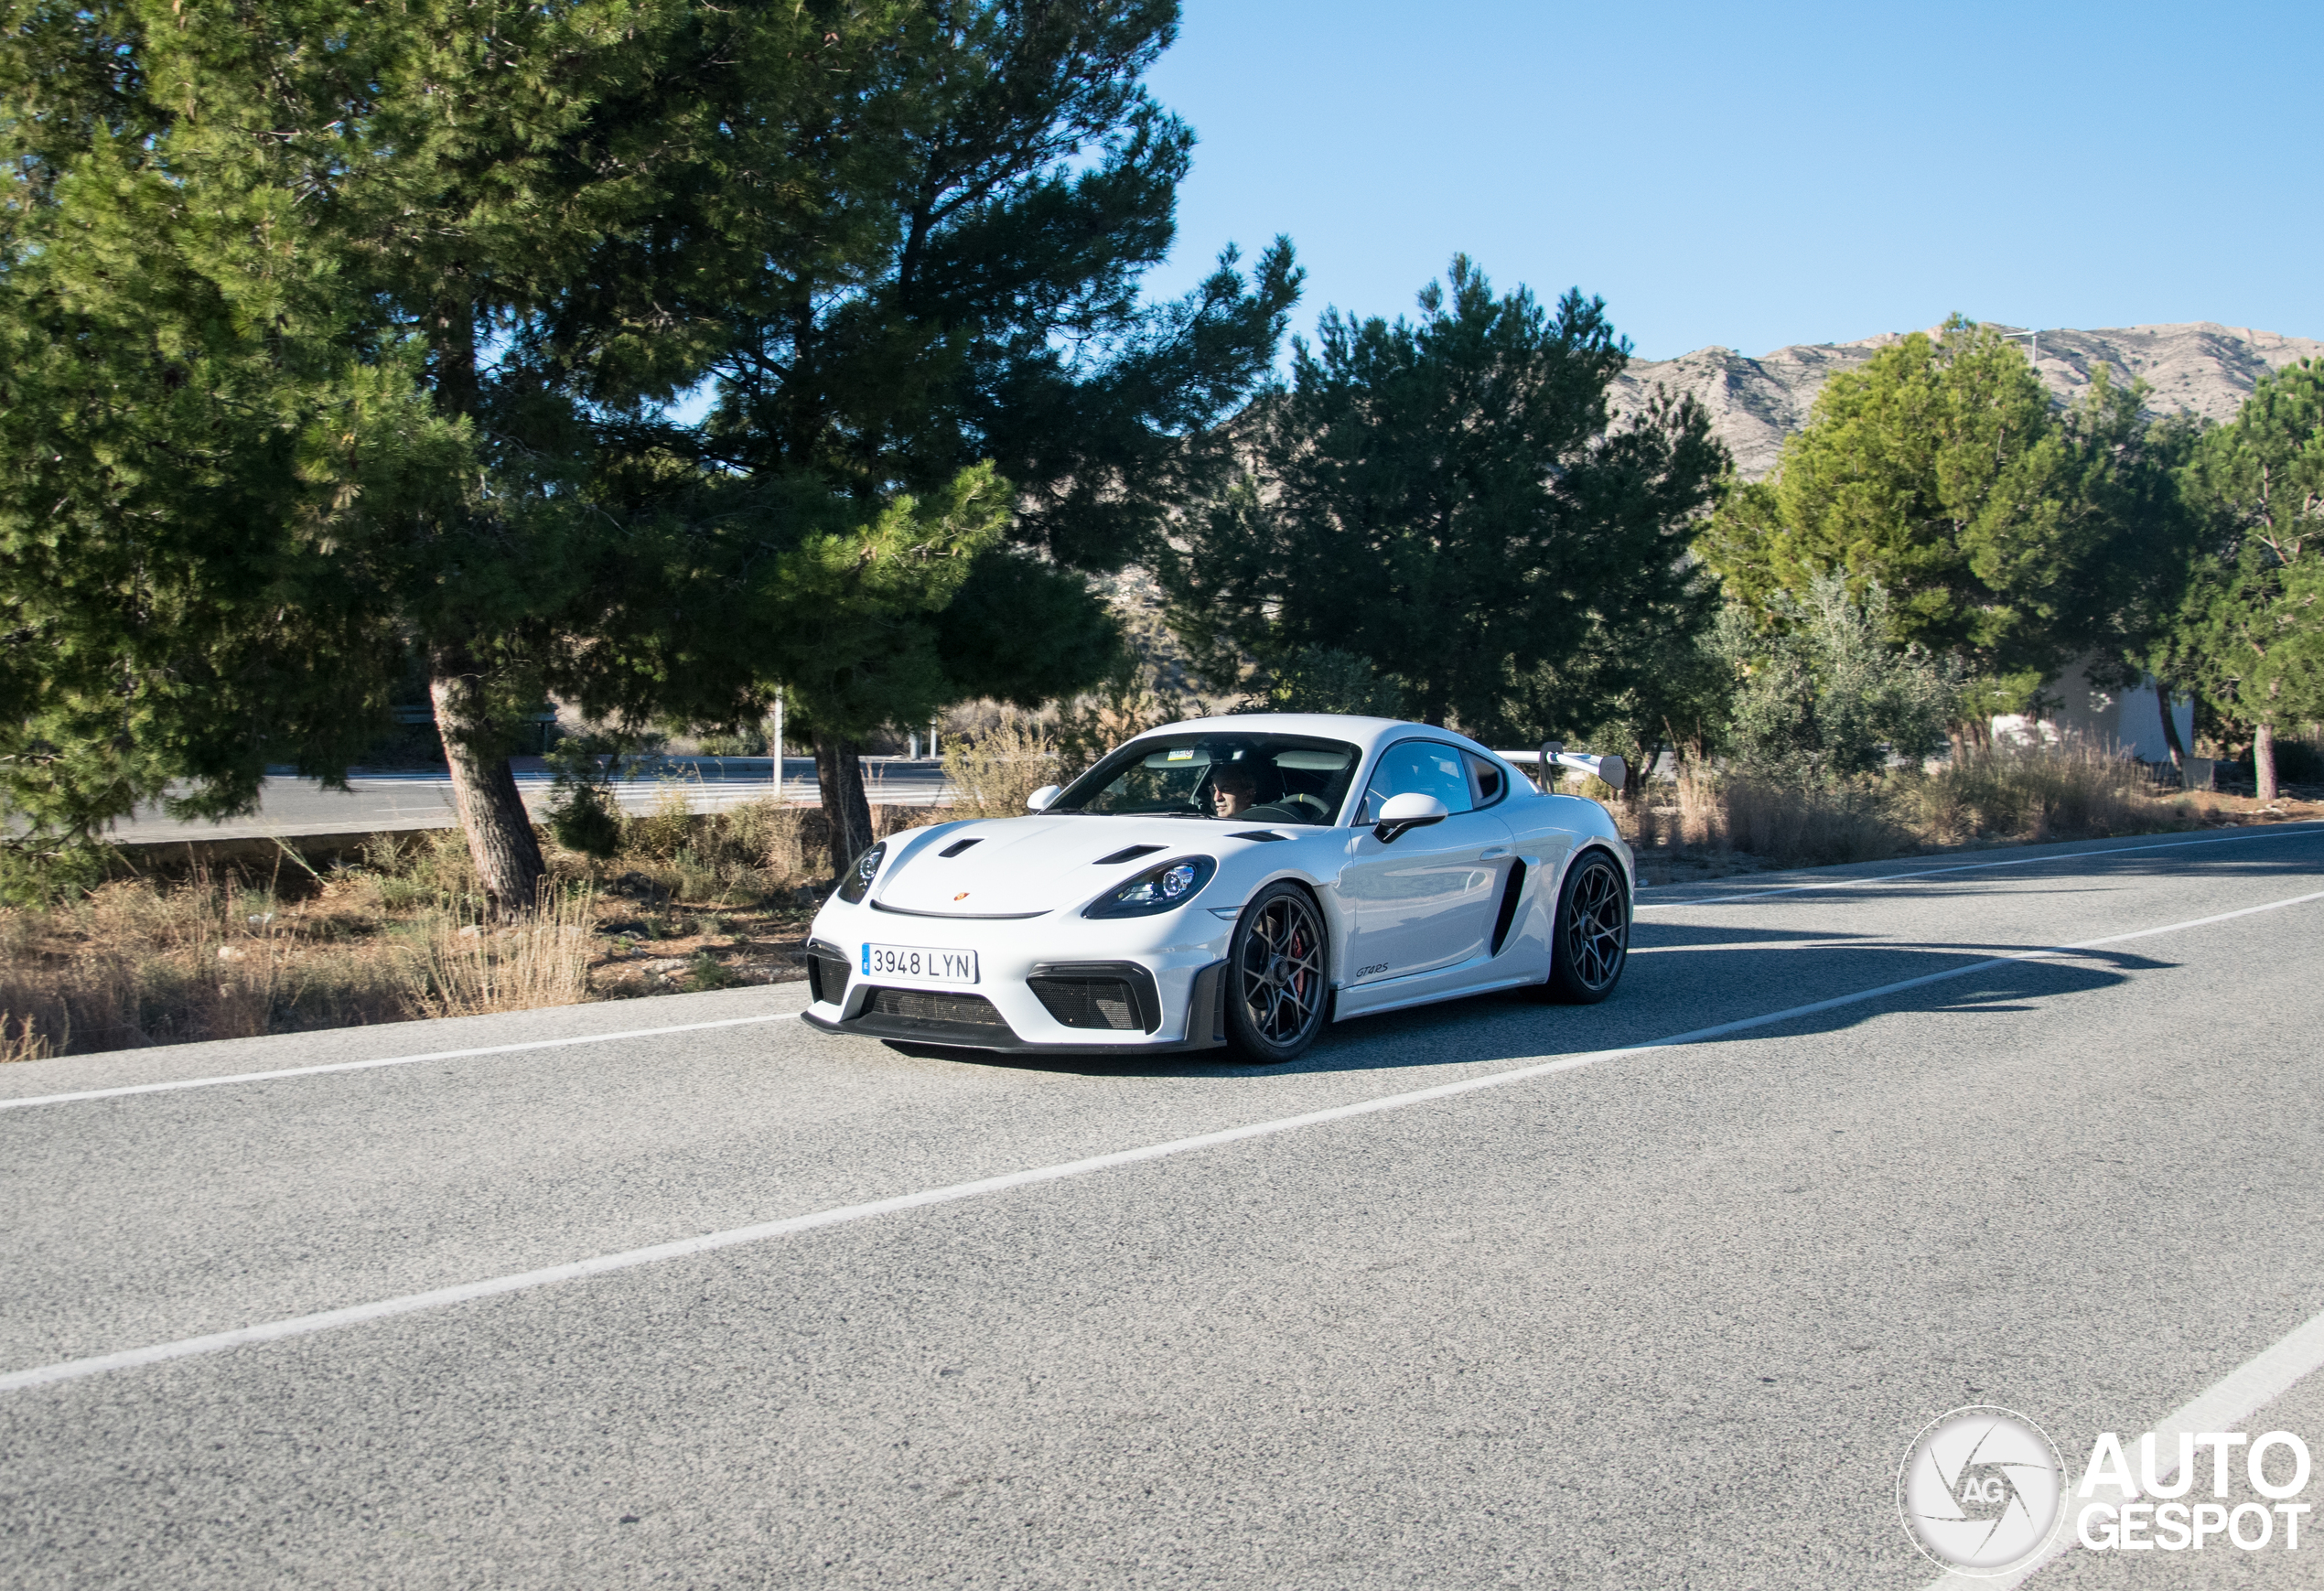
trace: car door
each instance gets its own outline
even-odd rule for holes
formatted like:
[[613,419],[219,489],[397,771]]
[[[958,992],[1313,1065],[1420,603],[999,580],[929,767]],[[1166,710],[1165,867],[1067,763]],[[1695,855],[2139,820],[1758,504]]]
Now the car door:
[[[1510,831],[1494,812],[1478,810],[1477,790],[1463,750],[1443,742],[1408,738],[1384,750],[1366,789],[1339,887],[1353,926],[1348,983],[1371,984],[1457,964],[1486,951],[1512,844]],[[1415,792],[1435,796],[1451,814],[1436,824],[1412,829],[1384,844],[1369,827],[1387,798]]]

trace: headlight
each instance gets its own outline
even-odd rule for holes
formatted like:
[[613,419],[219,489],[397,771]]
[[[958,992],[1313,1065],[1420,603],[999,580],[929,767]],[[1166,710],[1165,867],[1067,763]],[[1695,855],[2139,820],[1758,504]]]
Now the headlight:
[[873,846],[861,855],[843,877],[837,892],[840,899],[849,904],[857,904],[863,901],[884,860],[886,847],[884,842]]
[[1171,910],[1191,899],[1213,876],[1218,864],[1209,856],[1177,858],[1151,868],[1085,908],[1085,918],[1112,918],[1150,915]]

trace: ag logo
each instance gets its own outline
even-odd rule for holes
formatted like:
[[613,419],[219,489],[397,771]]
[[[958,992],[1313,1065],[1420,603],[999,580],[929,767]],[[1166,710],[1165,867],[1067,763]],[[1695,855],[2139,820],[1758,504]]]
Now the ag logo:
[[1941,1566],[1982,1578],[2007,1573],[2046,1547],[2056,1533],[2062,1513],[2065,1471],[2054,1447],[2039,1427],[2012,1411],[1989,1405],[1971,1405],[1942,1415],[1919,1434],[1897,1478],[1898,1505],[1903,1522],[1918,1547]]

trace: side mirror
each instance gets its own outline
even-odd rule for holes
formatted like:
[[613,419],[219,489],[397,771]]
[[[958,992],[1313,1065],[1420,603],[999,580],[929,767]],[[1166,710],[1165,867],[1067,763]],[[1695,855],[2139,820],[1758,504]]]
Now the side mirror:
[[1447,808],[1437,798],[1423,793],[1410,792],[1391,797],[1383,806],[1372,833],[1384,844],[1392,843],[1409,829],[1440,822],[1449,815]]
[[1028,811],[1037,812],[1046,810],[1061,792],[1062,787],[1055,784],[1040,787],[1027,799]]
[[1627,766],[1624,759],[1618,754],[1608,754],[1600,759],[1598,776],[1606,785],[1618,791],[1623,788],[1627,778]]

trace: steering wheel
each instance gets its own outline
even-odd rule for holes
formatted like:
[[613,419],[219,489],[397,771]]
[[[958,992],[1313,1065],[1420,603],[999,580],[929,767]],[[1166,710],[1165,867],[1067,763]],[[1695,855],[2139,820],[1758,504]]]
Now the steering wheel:
[[1274,819],[1296,823],[1320,825],[1328,821],[1329,810],[1319,799],[1308,793],[1286,795],[1281,800],[1251,808],[1243,816],[1264,821]]

